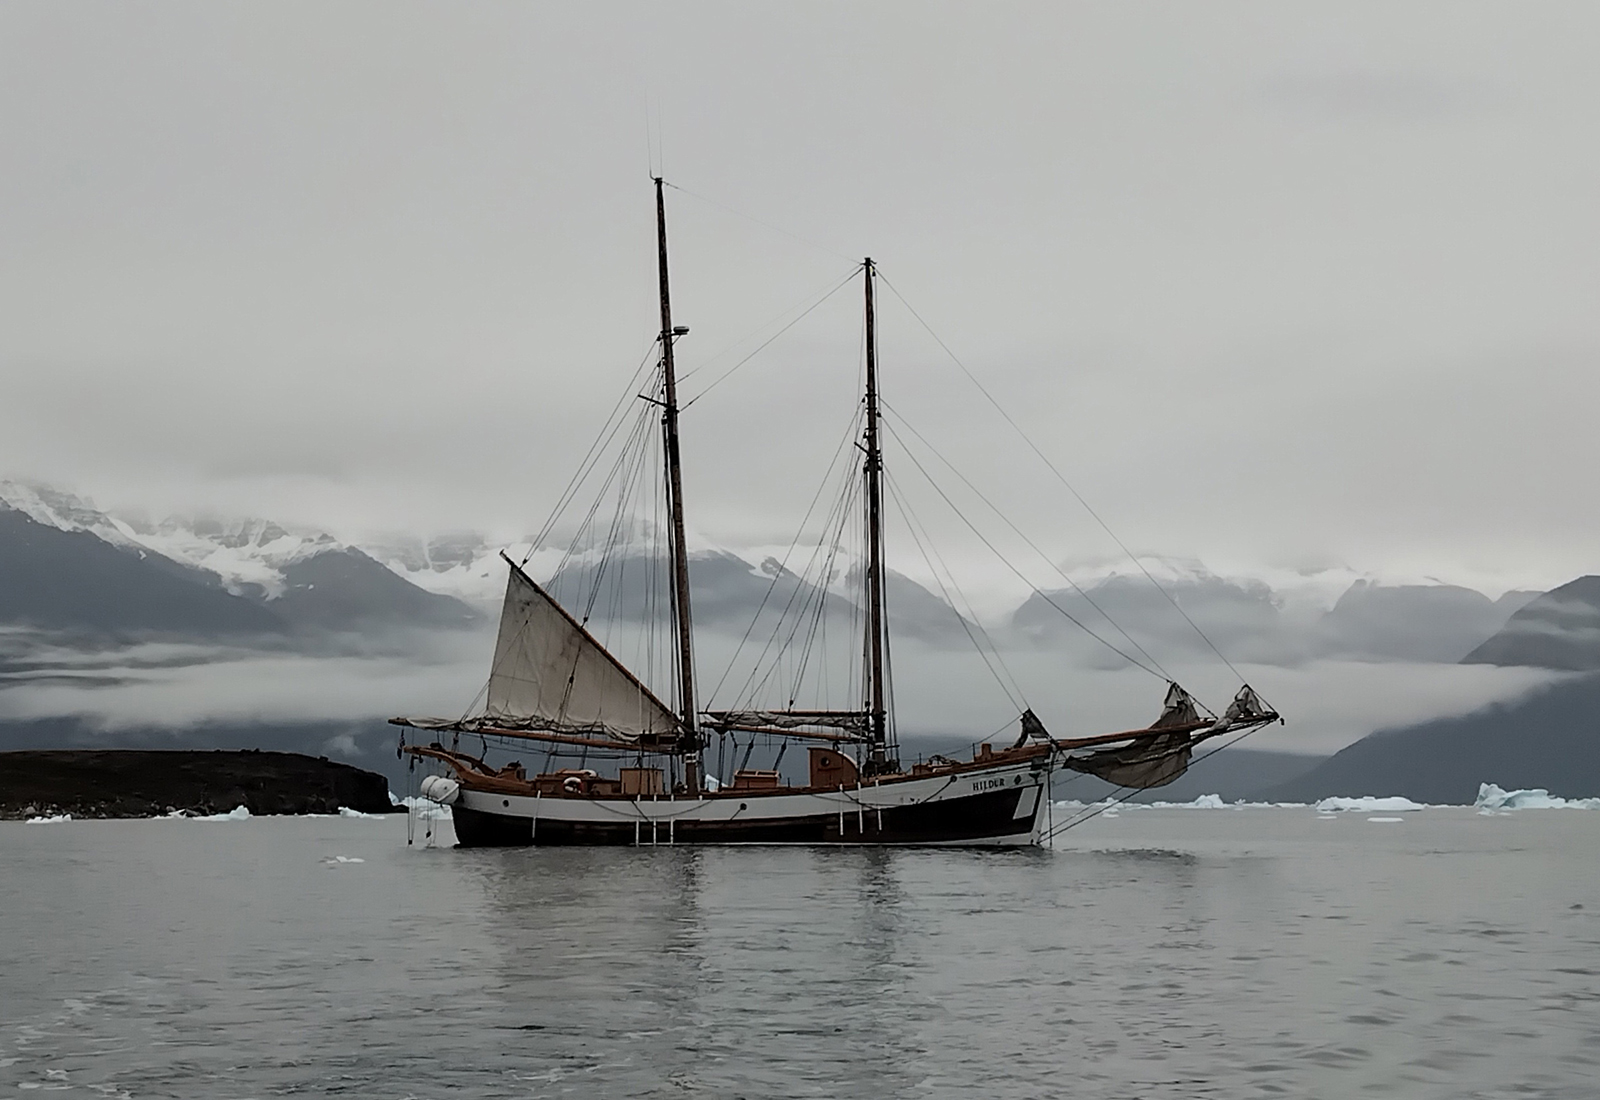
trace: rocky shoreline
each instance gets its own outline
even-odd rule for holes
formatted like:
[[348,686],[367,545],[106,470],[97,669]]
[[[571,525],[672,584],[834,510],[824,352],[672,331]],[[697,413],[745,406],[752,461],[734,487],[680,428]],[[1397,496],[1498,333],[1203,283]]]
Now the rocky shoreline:
[[202,815],[224,814],[243,806],[253,815],[337,814],[341,808],[367,813],[393,813],[386,777],[342,763],[293,753],[253,750],[230,751],[154,750],[26,750],[0,752],[0,820],[69,815],[74,818],[141,818],[165,816],[177,812]]

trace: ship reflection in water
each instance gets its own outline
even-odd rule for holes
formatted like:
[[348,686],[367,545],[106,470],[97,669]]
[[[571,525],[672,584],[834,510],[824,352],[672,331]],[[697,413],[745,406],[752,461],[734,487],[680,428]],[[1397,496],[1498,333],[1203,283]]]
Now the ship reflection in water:
[[1295,1095],[1588,1097],[1600,1068],[1594,953],[1600,946],[1600,883],[1592,873],[1600,811],[1531,811],[1495,816],[1442,808],[1390,818],[1266,809],[1129,810],[1069,832],[1070,846],[993,852],[867,848],[407,849],[403,819],[0,823],[0,1091],[55,1085],[131,1097],[310,1094],[473,1096],[1161,1097]]

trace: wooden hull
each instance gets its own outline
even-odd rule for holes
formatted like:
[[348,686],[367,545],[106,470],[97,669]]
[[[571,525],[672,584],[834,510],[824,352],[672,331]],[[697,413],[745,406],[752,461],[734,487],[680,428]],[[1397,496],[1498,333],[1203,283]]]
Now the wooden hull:
[[1034,760],[963,771],[953,775],[901,778],[838,791],[788,790],[725,792],[700,798],[625,799],[621,798],[531,797],[462,789],[451,805],[458,842],[461,846],[734,844],[1018,846],[1037,844],[1046,803],[1044,761]]

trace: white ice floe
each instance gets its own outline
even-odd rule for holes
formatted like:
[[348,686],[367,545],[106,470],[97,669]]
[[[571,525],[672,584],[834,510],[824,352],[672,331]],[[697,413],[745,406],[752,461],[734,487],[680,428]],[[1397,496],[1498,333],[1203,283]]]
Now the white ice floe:
[[187,820],[202,821],[240,821],[247,820],[252,816],[245,805],[239,805],[233,810],[225,814],[189,816]]
[[338,816],[347,818],[370,819],[384,819],[390,815],[384,814],[375,814],[363,812],[342,806],[338,808]]
[[1366,819],[1368,822],[1379,823],[1400,823],[1404,821],[1404,818],[1391,816],[1373,816]]
[[1571,799],[1550,795],[1546,789],[1521,789],[1507,791],[1492,783],[1482,783],[1475,804],[1481,810],[1558,809],[1600,809],[1600,798],[1587,798]]
[[63,815],[42,816],[38,816],[27,819],[26,824],[46,824],[67,822],[72,820],[71,814],[61,814]]
[[452,817],[450,807],[438,804],[426,798],[420,797],[408,797],[397,800],[398,804],[404,805],[412,815],[420,819],[448,819]]
[[1175,809],[1222,809],[1233,808],[1218,795],[1214,793],[1201,795],[1190,801],[1177,803],[1158,801],[1151,804],[1152,808]]
[[1363,797],[1336,797],[1326,798],[1316,803],[1314,808],[1320,812],[1339,811],[1375,813],[1389,813],[1419,811],[1427,808],[1425,804],[1420,804],[1403,797]]
[[350,857],[342,855],[335,855],[330,857],[326,857],[323,862],[331,866],[346,864],[361,864],[366,861],[360,857]]

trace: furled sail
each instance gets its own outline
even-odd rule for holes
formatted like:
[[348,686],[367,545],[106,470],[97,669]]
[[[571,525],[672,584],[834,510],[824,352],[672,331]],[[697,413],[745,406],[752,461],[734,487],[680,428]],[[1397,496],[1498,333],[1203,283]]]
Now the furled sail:
[[1081,757],[1067,757],[1062,764],[1073,770],[1093,775],[1121,787],[1144,789],[1165,786],[1184,774],[1190,762],[1193,742],[1189,733],[1175,732],[1137,738],[1131,744],[1117,748],[1100,750]]
[[485,718],[508,728],[541,729],[605,735],[628,743],[673,738],[681,727],[678,718],[547,593],[518,567],[512,564],[501,616],[493,666],[488,685]]
[[1195,701],[1180,685],[1171,682],[1160,714],[1150,728],[1150,735],[1137,737],[1130,744],[1101,750],[1079,757],[1068,757],[1062,761],[1067,768],[1092,775],[1122,787],[1145,789],[1167,785],[1183,775],[1190,762],[1193,744],[1202,738],[1191,736],[1196,726],[1202,724]]
[[870,715],[865,711],[844,711],[749,710],[745,711],[706,711],[714,727],[737,727],[746,728],[754,726],[775,729],[796,729],[817,726],[841,729],[854,734],[865,734],[869,732]]
[[1194,746],[1207,739],[1248,726],[1258,726],[1277,719],[1277,714],[1266,707],[1250,686],[1243,686],[1220,720],[1201,719],[1196,702],[1177,683],[1170,684],[1161,714],[1145,734],[1136,736],[1127,744],[1061,760],[1068,769],[1090,774],[1122,787],[1144,789],[1165,786],[1183,775],[1190,764]]

